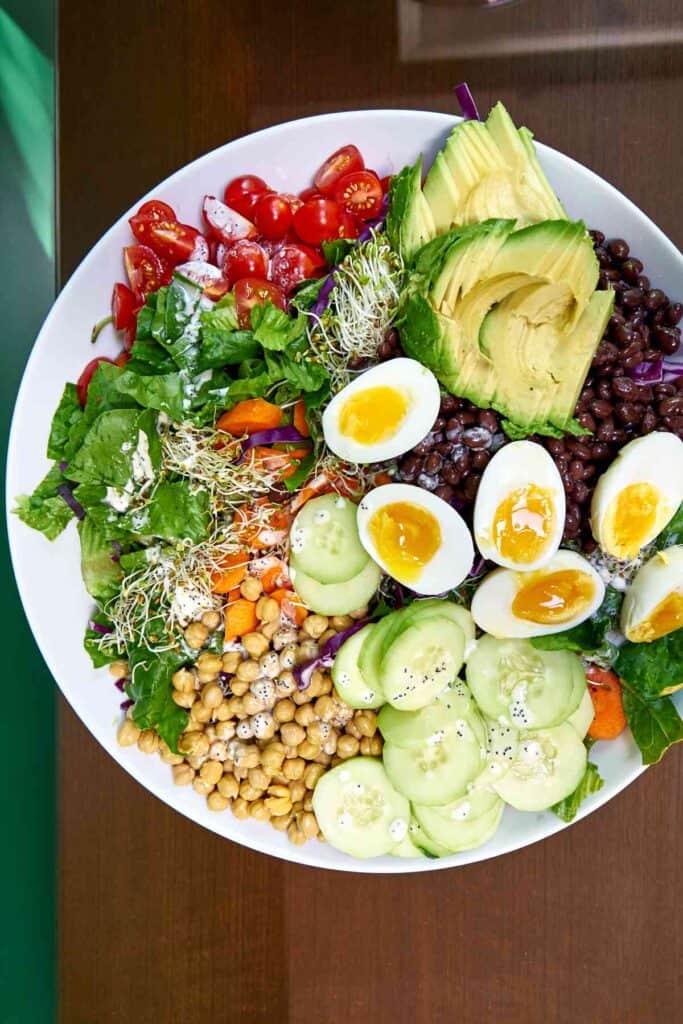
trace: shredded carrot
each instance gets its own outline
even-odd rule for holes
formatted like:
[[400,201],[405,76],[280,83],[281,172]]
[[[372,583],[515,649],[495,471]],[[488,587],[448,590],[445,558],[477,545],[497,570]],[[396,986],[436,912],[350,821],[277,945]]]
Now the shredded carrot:
[[227,642],[254,631],[257,627],[256,603],[241,597],[225,606],[225,641]]
[[607,740],[616,738],[626,728],[626,719],[623,707],[621,686],[618,678],[614,672],[591,665],[586,670],[589,691],[594,708],[595,716],[588,730],[588,735],[595,740]]
[[306,447],[286,450],[262,446],[252,448],[250,454],[252,458],[266,469],[270,471],[281,469],[280,478],[285,479],[295,471],[299,461],[310,454],[310,448]]
[[[253,550],[276,546],[284,541],[290,524],[290,515],[286,509],[270,503],[267,498],[259,498],[251,505],[240,506],[236,511],[233,521],[233,527],[241,542]],[[270,505],[271,511],[264,525],[260,527],[257,523],[250,522],[250,511],[255,507],[264,507]]]
[[261,582],[264,592],[270,593],[282,587],[284,583],[288,578],[285,563],[279,559],[274,559],[273,564],[266,568],[262,573],[260,577]]
[[212,592],[218,594],[224,594],[239,586],[245,577],[247,572],[248,559],[246,553],[238,552],[232,555],[227,555],[222,561],[221,571],[216,573],[212,576]]
[[303,400],[299,400],[294,406],[293,415],[293,425],[303,437],[310,437],[310,432],[307,421],[305,404]]
[[237,436],[275,428],[281,424],[283,416],[282,409],[260,397],[241,401],[230,410],[222,415],[217,422],[217,428]]
[[296,625],[300,626],[308,615],[308,612],[298,596],[294,591],[283,588],[279,588],[271,593],[271,598],[277,601],[280,606],[282,613]]
[[379,486],[392,483],[393,479],[388,473],[384,471],[380,471],[375,475],[374,480],[374,485]]

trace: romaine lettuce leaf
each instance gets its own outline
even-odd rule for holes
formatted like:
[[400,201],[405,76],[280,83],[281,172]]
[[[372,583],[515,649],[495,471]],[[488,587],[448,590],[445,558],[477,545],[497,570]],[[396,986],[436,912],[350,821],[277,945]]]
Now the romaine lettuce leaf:
[[19,496],[16,500],[14,512],[26,525],[41,532],[50,540],[54,540],[64,529],[73,517],[72,510],[58,493],[57,488],[65,483],[65,478],[55,463],[30,496],[26,495]]
[[[99,668],[111,663],[125,656],[125,651],[115,649],[103,651],[100,646],[102,634],[92,629],[89,623],[86,629],[83,643],[94,667]],[[99,625],[110,628],[112,624],[104,613],[99,612],[91,616],[91,621]]]
[[53,416],[47,448],[48,458],[59,461],[65,458],[65,451],[68,444],[71,431],[83,419],[84,413],[79,401],[76,385],[72,383],[66,383],[58,408]]
[[593,616],[571,629],[555,634],[533,638],[531,642],[534,647],[544,650],[568,650],[580,653],[593,653],[601,649],[605,642],[606,635],[611,629],[616,628],[623,595],[612,587],[608,586],[602,603]]
[[653,700],[671,693],[683,686],[683,627],[650,643],[632,643],[627,641],[620,647],[613,667],[620,678],[642,697],[646,700]]
[[568,796],[551,808],[556,815],[567,823],[573,821],[583,801],[589,796],[599,791],[603,787],[604,782],[596,765],[588,761],[584,775],[576,789]]
[[69,463],[69,478],[79,483],[104,484],[121,489],[135,479],[134,456],[142,445],[141,433],[145,435],[149,458],[153,470],[157,470],[161,460],[160,442],[156,427],[156,414],[151,410],[141,411],[137,408],[125,409],[110,409],[100,414],[89,429],[81,446]]
[[140,532],[147,535],[169,540],[188,539],[197,544],[208,537],[210,518],[209,497],[206,491],[192,491],[187,481],[181,480],[176,482],[163,482],[157,488],[150,503],[147,507],[144,525]]
[[111,543],[91,518],[87,516],[78,525],[81,549],[81,572],[84,583],[89,594],[99,602],[106,601],[116,595],[123,574]]
[[272,302],[268,301],[264,305],[256,304],[251,311],[251,322],[254,339],[266,350],[282,352],[304,337],[306,329],[306,317],[299,313],[294,319],[283,311],[274,306]]
[[132,713],[133,720],[140,729],[155,729],[172,751],[177,752],[177,742],[186,725],[188,713],[173,702],[171,677],[187,660],[186,656],[172,651],[154,653],[140,647],[129,653],[129,663],[131,667],[131,680],[125,691],[134,702]]

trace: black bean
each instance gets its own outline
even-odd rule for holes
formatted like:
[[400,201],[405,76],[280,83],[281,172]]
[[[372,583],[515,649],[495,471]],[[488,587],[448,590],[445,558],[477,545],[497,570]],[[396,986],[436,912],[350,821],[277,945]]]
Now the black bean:
[[664,292],[661,289],[655,288],[649,291],[645,296],[645,308],[653,312],[662,306],[668,304],[668,298]]
[[457,405],[456,399],[450,395],[446,395],[441,397],[440,411],[441,415],[447,417],[456,409]]
[[470,473],[465,480],[463,487],[466,500],[472,501],[475,499],[479,486],[481,478],[479,475]]
[[607,458],[610,454],[610,450],[607,444],[603,443],[602,441],[592,442],[592,458],[600,460]]
[[577,441],[571,443],[572,450],[575,456],[580,459],[587,460],[591,458],[591,450],[589,446]]
[[637,411],[637,407],[632,403],[625,402],[623,403],[618,403],[615,407],[615,413],[617,418],[625,425],[633,424],[638,418]]
[[413,451],[416,455],[423,456],[429,454],[434,443],[430,439],[430,434],[425,439],[414,446]]
[[568,531],[573,534],[579,529],[580,521],[580,513],[578,507],[574,504],[568,503],[566,508],[565,523],[565,531]]
[[600,246],[604,243],[605,239],[605,235],[600,231],[596,229],[592,229],[589,233],[593,242],[595,246]]
[[629,255],[629,247],[625,240],[619,238],[610,240],[607,244],[607,250],[612,257],[620,262],[625,260]]
[[640,427],[643,434],[651,433],[655,428],[657,424],[657,417],[653,409],[649,408],[646,408]]
[[441,471],[441,476],[444,481],[449,484],[454,485],[460,482],[462,474],[456,466],[452,464],[446,464]]
[[499,422],[497,414],[491,410],[484,410],[479,413],[478,419],[480,426],[488,430],[492,435],[499,429]]
[[443,430],[446,424],[446,421],[443,417],[439,416],[435,421],[432,428],[432,433],[444,431]]
[[438,473],[442,467],[443,459],[438,453],[435,452],[430,454],[425,461],[424,469],[427,474],[434,475]]
[[445,501],[449,502],[452,500],[454,492],[452,486],[447,484],[438,486],[435,490],[434,493],[437,497],[441,498]]
[[390,358],[394,354],[394,350],[390,342],[384,339],[379,345],[377,349],[377,353],[378,357],[382,360],[386,360]]
[[612,442],[614,441],[614,437],[615,429],[613,421],[610,419],[601,423],[596,432],[596,436],[599,441]]
[[665,355],[675,354],[680,346],[680,332],[678,328],[668,327],[657,327],[654,331],[654,338],[660,349]]
[[676,394],[676,386],[672,383],[661,383],[654,386],[654,393],[657,398],[665,398]]
[[411,481],[415,478],[422,468],[422,461],[417,454],[407,454],[402,460],[399,467],[400,472],[403,479]]
[[636,308],[642,304],[644,297],[642,290],[639,288],[630,288],[622,294],[622,303],[625,308]]
[[610,256],[602,246],[598,246],[595,250],[595,254],[598,260],[600,267],[611,268],[611,260]]
[[578,418],[580,425],[585,428],[587,432],[593,432],[596,428],[596,423],[594,417],[588,412],[581,412]]
[[471,467],[471,456],[468,452],[460,456],[452,463],[462,476],[469,471]]
[[668,430],[683,440],[683,415],[672,415],[664,418],[664,424]]
[[465,445],[470,448],[475,450],[488,448],[491,444],[492,436],[490,431],[483,427],[474,427],[465,431],[462,439]]
[[489,463],[491,457],[488,451],[483,450],[473,451],[472,458],[472,468],[479,471],[483,471]]
[[477,420],[477,417],[474,411],[468,410],[462,412],[460,417],[461,421],[464,426],[470,426],[475,424]]
[[547,445],[548,449],[552,456],[557,456],[563,453],[565,449],[564,441],[560,439],[553,439],[548,440]]
[[573,484],[572,491],[572,496],[577,503],[581,504],[586,501],[590,493],[587,485],[582,481],[577,481]]
[[683,303],[678,302],[670,303],[666,311],[666,318],[668,323],[672,326],[676,326],[683,318]]
[[636,338],[636,334],[633,329],[627,322],[616,326],[611,334],[616,342],[621,348],[625,348],[633,342]]
[[632,284],[635,284],[643,269],[643,265],[641,261],[633,257],[629,257],[622,265],[621,270],[623,278],[628,282]]
[[632,396],[636,390],[636,385],[634,381],[627,377],[619,377],[614,380],[612,384],[612,390],[617,397],[627,398]]
[[581,480],[583,477],[583,465],[582,461],[577,459],[571,462],[568,469],[569,475],[572,480]]
[[439,481],[437,477],[429,475],[421,471],[417,478],[417,485],[429,491],[434,491],[439,484]]
[[455,441],[460,439],[463,429],[462,425],[459,419],[455,417],[451,417],[446,423],[445,437],[449,441]]
[[637,280],[638,287],[646,292],[650,290],[651,284],[649,277],[644,275],[640,275]]
[[658,413],[663,417],[683,414],[683,396],[677,395],[662,400],[658,406]]
[[594,416],[601,420],[605,420],[612,416],[613,409],[611,403],[605,399],[597,399],[591,402],[590,409]]
[[442,457],[446,458],[450,456],[452,448],[452,444],[447,441],[443,441],[436,445],[435,449]]

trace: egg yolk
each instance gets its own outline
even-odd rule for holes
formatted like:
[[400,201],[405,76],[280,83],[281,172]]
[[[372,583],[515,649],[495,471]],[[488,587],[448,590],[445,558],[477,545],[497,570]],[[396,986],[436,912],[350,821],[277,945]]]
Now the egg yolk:
[[569,621],[579,614],[593,598],[595,593],[595,585],[591,576],[576,569],[568,569],[545,574],[534,574],[518,590],[512,603],[512,612],[518,618],[541,624],[557,624]]
[[638,623],[628,631],[628,639],[634,642],[650,642],[683,627],[683,594],[676,592],[672,592],[665,597],[653,610],[649,616]]
[[339,415],[339,428],[342,435],[360,444],[368,445],[383,441],[393,436],[403,421],[408,409],[408,402],[405,394],[389,386],[377,386],[360,390],[353,394],[343,403]]
[[397,502],[380,507],[369,520],[368,529],[378,556],[383,562],[391,576],[402,582],[410,583],[418,579],[424,567],[433,557],[441,545],[441,530],[437,518],[423,507],[407,502]]
[[551,492],[532,484],[513,490],[498,506],[494,514],[492,532],[497,549],[504,558],[519,563],[532,563],[542,556],[550,537],[554,521],[554,510]]
[[617,558],[631,559],[637,556],[641,548],[657,534],[659,523],[666,512],[660,491],[650,483],[642,482],[632,484],[624,488],[611,503],[607,511],[604,533],[607,550]]

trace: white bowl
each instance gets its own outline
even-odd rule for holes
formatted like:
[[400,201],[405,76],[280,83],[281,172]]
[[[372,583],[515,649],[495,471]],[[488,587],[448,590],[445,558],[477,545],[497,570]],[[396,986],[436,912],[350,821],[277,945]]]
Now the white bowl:
[[[394,873],[435,870],[487,859],[516,849],[551,835],[566,826],[549,812],[533,814],[506,810],[498,834],[483,847],[440,860],[385,858],[367,861],[355,860],[317,841],[298,848],[266,824],[238,821],[230,812],[213,813],[193,790],[174,786],[169,767],[158,759],[117,745],[115,733],[121,697],[105,670],[94,671],[81,643],[92,605],[80,578],[77,534],[73,524],[53,544],[9,514],[10,547],[21,598],[36,641],[60,689],[90,731],[114,759],[152,793],[194,821],[231,840],[284,859],[330,869],[376,873]],[[200,206],[204,193],[220,195],[226,182],[239,173],[255,172],[283,191],[297,191],[309,184],[312,173],[328,154],[349,141],[358,145],[370,166],[383,175],[397,170],[423,152],[429,163],[456,119],[440,113],[400,110],[371,110],[316,116],[263,130],[212,151],[168,178],[144,198],[157,197],[172,203],[181,221],[201,225]],[[132,240],[126,219],[138,208],[139,202],[102,237],[76,270],[55,303],[35,343],[17,399],[11,431],[7,473],[8,509],[18,494],[30,492],[49,467],[44,453],[51,419],[66,380],[75,380],[86,362],[95,354],[89,342],[90,329],[108,310],[113,282],[125,279],[121,251]],[[683,293],[683,257],[657,227],[625,197],[592,172],[558,152],[539,145],[540,161],[570,214],[609,235],[625,237],[654,282],[672,296]],[[638,750],[628,733],[613,742],[599,744],[591,753],[605,780],[605,787],[580,810],[579,819],[613,797],[643,771]],[[112,356],[120,348],[113,334],[101,336],[95,353]]]

